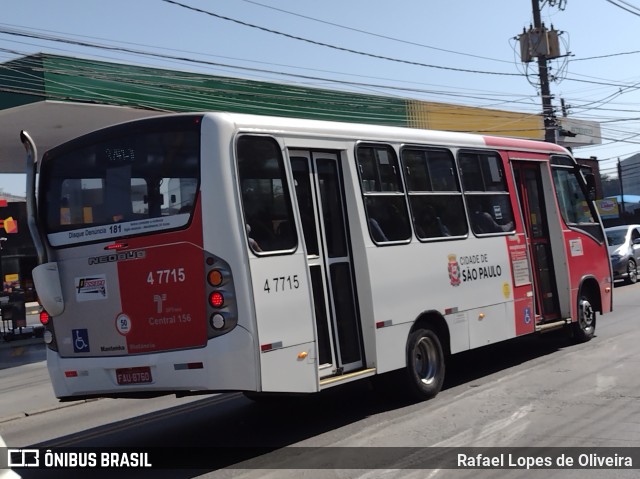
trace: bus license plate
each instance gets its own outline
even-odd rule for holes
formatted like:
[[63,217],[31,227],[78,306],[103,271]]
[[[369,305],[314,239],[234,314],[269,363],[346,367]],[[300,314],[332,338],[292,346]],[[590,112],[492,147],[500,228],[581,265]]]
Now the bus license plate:
[[152,383],[152,378],[151,371],[150,367],[135,367],[133,368],[128,368],[116,369],[116,378],[119,385],[139,384],[148,383]]

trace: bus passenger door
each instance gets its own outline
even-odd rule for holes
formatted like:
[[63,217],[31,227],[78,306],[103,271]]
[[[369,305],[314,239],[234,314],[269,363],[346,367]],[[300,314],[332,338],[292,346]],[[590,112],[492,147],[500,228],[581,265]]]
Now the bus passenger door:
[[543,323],[555,320],[560,318],[557,285],[552,253],[550,235],[540,168],[542,163],[538,162],[512,161],[513,167],[520,204],[523,215],[528,248],[532,263],[537,322]]
[[355,298],[355,288],[353,280],[353,270],[347,225],[348,221],[344,200],[342,181],[337,154],[324,152],[292,150],[289,154],[295,185],[297,201],[301,219],[313,291],[318,347],[320,378],[341,374],[361,368],[363,363],[358,314]]

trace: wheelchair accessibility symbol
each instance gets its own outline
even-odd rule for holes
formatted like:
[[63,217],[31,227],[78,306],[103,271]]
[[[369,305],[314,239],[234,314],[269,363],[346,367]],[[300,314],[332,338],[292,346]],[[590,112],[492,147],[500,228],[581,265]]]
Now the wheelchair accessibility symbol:
[[88,336],[88,329],[72,329],[74,353],[81,353],[90,352]]

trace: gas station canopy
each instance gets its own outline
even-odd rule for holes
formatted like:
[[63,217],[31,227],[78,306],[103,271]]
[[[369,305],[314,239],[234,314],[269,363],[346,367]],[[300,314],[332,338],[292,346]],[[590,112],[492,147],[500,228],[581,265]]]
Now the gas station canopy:
[[[24,149],[19,140],[19,132],[26,129],[35,141],[40,155],[60,143],[102,127],[129,120],[173,112],[202,111],[223,111],[389,125],[543,139],[544,129],[542,116],[513,112],[460,106],[391,97],[367,95],[343,91],[311,88],[228,77],[223,77],[44,54],[19,58],[0,65],[0,173],[23,173],[26,167]],[[561,127],[577,136],[559,137],[559,143],[574,147],[599,142],[599,124],[572,119]]]

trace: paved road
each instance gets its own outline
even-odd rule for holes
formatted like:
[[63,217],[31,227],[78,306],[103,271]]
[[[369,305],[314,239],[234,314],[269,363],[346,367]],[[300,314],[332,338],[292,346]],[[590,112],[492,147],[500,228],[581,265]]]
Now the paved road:
[[[457,356],[451,367],[445,388],[435,400],[417,404],[381,400],[362,387],[298,404],[294,407],[259,407],[238,396],[226,395],[214,398],[181,400],[170,397],[147,400],[102,400],[78,404],[52,413],[33,414],[0,423],[0,431],[10,445],[75,446],[216,446],[234,444],[309,447],[460,447],[515,446],[538,447],[634,447],[640,444],[640,361],[638,312],[640,308],[640,289],[640,284],[615,288],[615,313],[598,318],[598,336],[587,344],[573,345],[558,335],[514,341]],[[189,477],[299,478],[407,478],[519,478],[540,477],[629,479],[638,477],[638,470],[495,471],[410,470],[411,456],[387,470],[230,470],[187,472],[162,477],[184,478]],[[46,381],[43,363],[31,363],[12,368],[16,376],[32,374],[31,378],[15,385],[15,392],[29,390],[29,382]],[[55,407],[55,398],[41,396],[35,403]]]

